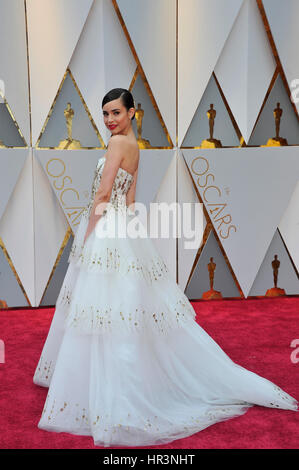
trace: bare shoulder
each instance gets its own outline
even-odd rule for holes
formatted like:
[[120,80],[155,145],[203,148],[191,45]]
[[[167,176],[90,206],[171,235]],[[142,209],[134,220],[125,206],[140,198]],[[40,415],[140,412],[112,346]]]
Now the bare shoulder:
[[127,136],[119,134],[118,134],[111,136],[108,143],[108,147],[112,147],[116,148],[120,146],[130,147],[132,145],[130,140]]
[[116,134],[116,135],[111,136],[108,143],[108,146],[111,145],[115,146],[120,145],[125,145],[130,148],[135,150],[139,148],[138,143],[136,139],[133,139],[125,135],[120,134]]
[[115,162],[125,170],[130,173],[135,175],[138,168],[139,162],[139,158],[140,154],[137,140],[122,134],[118,134],[110,137],[108,145],[108,152],[112,157]]

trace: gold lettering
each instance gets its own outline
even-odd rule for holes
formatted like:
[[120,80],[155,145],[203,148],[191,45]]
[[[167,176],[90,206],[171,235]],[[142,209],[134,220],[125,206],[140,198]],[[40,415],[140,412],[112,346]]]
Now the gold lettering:
[[203,196],[206,202],[210,202],[206,199],[206,194],[207,190],[211,188],[215,188],[218,192],[220,198],[221,196],[221,192],[219,188],[215,186],[211,185],[212,186],[208,186],[205,190],[204,189]]
[[[202,188],[205,188],[203,192],[203,198],[209,208],[209,212],[213,218],[214,222],[220,222],[217,228],[217,230],[222,238],[228,238],[231,230],[237,231],[236,225],[230,225],[227,229],[227,233],[223,232],[220,229],[223,224],[226,226],[232,222],[232,218],[230,214],[227,214],[220,217],[220,215],[227,206],[227,203],[217,203],[209,202],[208,195],[208,190],[216,190],[218,198],[221,198],[222,193],[219,187],[211,184],[212,185],[207,186],[209,177],[211,177],[213,183],[215,180],[215,176],[211,173],[207,173],[209,169],[209,163],[207,159],[201,156],[197,156],[199,157],[194,158],[191,164],[191,169],[194,174],[198,176],[197,181],[197,185]],[[195,165],[199,166],[203,166],[202,170],[195,170]],[[200,184],[201,179],[204,175],[202,182],[204,184]]]
[[63,200],[63,197],[66,192],[71,191],[75,193],[77,197],[77,200],[81,199],[80,198],[78,192],[78,191],[73,188],[67,188],[63,190],[60,195],[60,200],[63,206],[67,205],[66,204]]
[[[217,222],[221,220],[221,222],[219,226],[217,227],[218,231],[223,223],[225,224],[229,224],[232,220],[232,218],[230,214],[228,214],[224,216],[219,218],[220,219],[216,219],[215,222]],[[224,219],[228,218],[229,220],[227,221]]]
[[225,239],[229,238],[229,235],[230,229],[234,229],[235,233],[237,230],[237,229],[235,225],[232,225],[228,227],[228,231],[226,236],[223,235],[220,229],[220,233],[219,231],[221,237]]
[[220,215],[220,214],[227,205],[226,203],[219,203],[217,204],[208,204],[208,206],[217,206],[213,209],[211,209],[208,211],[212,214],[214,211],[218,210],[217,214],[214,215],[214,219]]
[[[77,221],[84,209],[84,207],[68,206],[64,199],[65,193],[70,191],[75,194],[76,198],[76,202],[80,200],[79,192],[73,188],[67,188],[65,184],[72,184],[72,177],[65,175],[62,179],[59,187],[58,180],[54,180],[53,185],[56,190],[60,192],[59,198],[62,206],[66,208],[66,212],[68,219],[73,219],[72,222],[75,226],[79,224],[80,220]],[[47,162],[46,166],[47,174],[53,178],[59,178],[65,173],[66,169],[65,163],[62,159],[56,158],[52,158]],[[75,220],[78,223],[74,224]],[[71,210],[73,212],[68,212]]]
[[[81,207],[70,207],[66,209],[67,215],[69,219],[72,219],[72,222],[74,226],[76,226],[80,223],[80,219],[76,224],[74,222],[77,220],[82,213],[84,209]],[[67,212],[71,209],[74,209],[73,212]],[[74,216],[75,216],[73,219],[71,218]]]
[[199,182],[200,180],[200,176],[197,180],[197,182],[198,186],[202,187],[202,188],[206,186],[208,182],[208,177],[210,176],[212,177],[212,181],[213,183],[215,178],[213,174],[210,173],[206,175],[205,180],[205,182],[202,186]]
[[[200,157],[197,157],[192,161],[191,166],[192,171],[197,175],[198,175],[202,176],[203,175],[207,172],[209,168],[209,164],[207,159],[203,157],[199,156]],[[205,162],[207,167],[205,171],[202,173],[198,173],[194,168],[194,163],[198,160],[200,160]]]
[[[47,163],[46,168],[47,172],[51,177],[55,177],[57,178],[61,176],[65,173],[65,162],[64,164],[63,160],[56,158],[51,158]],[[62,164],[63,166],[63,170],[60,174],[56,175],[51,173],[49,170],[49,166],[51,162],[56,161]]]
[[63,185],[60,187],[56,185],[56,181],[54,181],[53,186],[56,188],[54,189],[61,190],[65,187],[64,186],[65,180],[69,180],[70,183],[72,183],[72,181],[71,177],[67,176],[64,176],[63,179]]

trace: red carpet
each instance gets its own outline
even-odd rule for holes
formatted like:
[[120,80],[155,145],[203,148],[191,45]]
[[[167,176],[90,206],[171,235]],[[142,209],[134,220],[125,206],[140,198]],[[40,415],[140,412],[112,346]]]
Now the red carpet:
[[[193,304],[198,316],[198,322],[213,338],[235,362],[260,375],[274,382],[295,398],[299,399],[299,363],[292,363],[290,357],[293,350],[290,346],[292,340],[299,338],[299,297],[289,297],[288,298],[209,301],[201,301]],[[37,427],[48,389],[34,385],[32,379],[50,324],[54,311],[50,309],[12,310],[0,310],[0,337],[5,343],[5,363],[0,363],[0,449],[38,449],[94,449],[92,437],[75,436],[64,433],[57,434],[39,430]],[[164,446],[150,447],[160,449],[166,448],[179,449],[299,449],[299,412],[273,409],[255,406],[240,417],[216,424],[194,435]]]

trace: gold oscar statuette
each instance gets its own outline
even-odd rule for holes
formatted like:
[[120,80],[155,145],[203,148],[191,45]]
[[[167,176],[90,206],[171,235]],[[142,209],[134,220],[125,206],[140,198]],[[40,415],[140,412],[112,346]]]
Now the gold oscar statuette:
[[216,111],[213,104],[210,104],[210,108],[207,112],[207,116],[209,120],[209,126],[210,136],[209,138],[202,141],[200,148],[221,148],[222,146],[221,141],[213,138],[214,128],[215,119],[216,115]]
[[8,306],[5,300],[0,300],[0,310],[2,308],[3,309],[8,308]]
[[143,139],[142,136],[142,122],[144,115],[144,111],[141,107],[141,103],[138,103],[138,107],[135,112],[135,116],[137,128],[137,140],[139,148],[142,149],[151,148],[151,146],[149,140]]
[[275,122],[276,136],[272,138],[269,139],[266,145],[262,145],[261,147],[285,146],[289,145],[288,144],[287,139],[283,138],[279,136],[280,127],[281,119],[283,112],[282,108],[280,107],[280,103],[278,102],[276,107],[273,111]]
[[273,273],[274,281],[274,287],[270,289],[268,289],[266,293],[266,297],[273,297],[282,296],[286,295],[285,290],[277,287],[278,273],[280,262],[278,259],[278,255],[276,254],[275,254],[271,264],[272,264]]
[[60,141],[59,145],[58,146],[59,149],[78,149],[82,148],[80,141],[72,138],[72,127],[74,115],[74,111],[71,107],[71,103],[68,102],[66,107],[64,111],[64,115],[66,120],[67,132],[68,136],[67,139]]
[[214,262],[213,261],[213,257],[210,257],[210,261],[207,265],[207,267],[209,272],[210,290],[203,293],[202,295],[202,299],[207,300],[215,299],[219,299],[222,298],[221,292],[219,291],[215,291],[213,287],[214,283],[214,276],[216,267],[216,263]]

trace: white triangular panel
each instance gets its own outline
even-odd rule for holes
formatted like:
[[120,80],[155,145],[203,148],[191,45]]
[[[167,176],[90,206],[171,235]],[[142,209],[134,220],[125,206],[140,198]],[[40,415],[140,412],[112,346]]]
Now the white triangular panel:
[[4,81],[5,95],[6,99],[18,124],[28,146],[30,143],[29,98],[27,56],[26,31],[24,0],[16,0],[12,1],[0,0],[0,80]]
[[26,150],[9,149],[9,154],[11,161],[16,160],[21,156],[21,160],[27,156],[22,172],[10,198],[0,222],[0,235],[3,240],[5,246],[27,295],[32,306],[35,306],[35,283],[34,260],[34,228],[33,221],[34,217],[33,210],[33,191],[32,168],[32,149]]
[[[53,150],[34,150],[34,153],[40,162],[64,213],[67,221],[75,234],[80,221],[82,212],[88,203],[91,193],[91,187],[96,166],[98,159],[105,155],[105,150],[56,150],[54,153]],[[54,243],[53,250],[55,250],[62,233],[63,225],[57,239]]]
[[[140,158],[138,172],[138,176],[136,188],[136,194],[135,199],[146,206],[148,212],[150,209],[150,203],[154,201],[174,154],[174,150],[153,150],[147,149],[149,150],[140,150]],[[146,217],[143,223],[147,223]]]
[[[193,184],[192,178],[191,178],[182,154],[180,151],[178,161],[178,203],[181,205],[185,203],[189,203],[194,204],[199,203],[198,197]],[[186,237],[180,237],[178,240],[178,282],[182,290],[184,291],[189,278],[196,255],[202,243],[202,239],[197,248],[187,249],[184,243]],[[202,230],[204,231],[206,224],[205,218],[203,215],[203,223]]]
[[[160,121],[159,116],[148,93],[146,86],[140,74],[138,74],[132,88],[132,92],[136,105],[137,110],[140,104],[144,112],[142,120],[142,137],[149,141],[150,145],[150,148],[169,148],[170,146],[167,136]],[[135,118],[132,122],[132,127],[136,136],[138,135],[137,126],[137,121]]]
[[7,204],[13,192],[19,177],[22,171],[23,166],[25,161],[28,156],[28,150],[18,149],[7,149],[3,148],[5,149],[0,149],[0,163],[1,167],[0,178],[0,220],[5,210],[7,205]]
[[212,222],[230,262],[232,268],[243,291],[246,297],[255,278],[270,243],[289,202],[298,180],[299,172],[299,150],[295,147],[267,148],[248,148],[238,149],[183,150],[184,155]]
[[103,0],[95,0],[91,8],[78,43],[71,60],[70,67],[82,95],[106,145],[111,134],[107,129],[103,122],[101,103],[104,96],[109,90],[118,87],[125,88],[129,88],[132,79],[136,68],[136,63],[114,8],[111,1]]
[[240,294],[221,250],[214,234],[213,230],[211,230],[199,258],[193,271],[185,292],[189,299],[201,299],[203,294],[211,289],[208,265],[211,261],[211,257],[216,265],[214,272],[214,281],[213,286],[214,290],[221,292],[222,297],[240,297]]
[[50,109],[79,38],[93,0],[54,0],[31,0],[26,2],[27,7],[30,75],[31,103],[32,131],[32,143],[35,145]]
[[74,117],[72,121],[72,138],[79,141],[81,145],[81,149],[92,148],[102,148],[102,143],[94,127],[94,124],[90,118],[88,111],[84,105],[70,73],[67,73],[62,86],[56,99],[49,118],[38,143],[38,148],[54,148],[58,146],[60,142],[67,138],[68,134],[67,125],[65,115],[65,110],[68,102],[71,103],[71,106],[74,111]]
[[251,288],[249,295],[254,296],[265,295],[268,289],[275,287],[274,280],[274,276],[272,263],[275,259],[275,255],[279,263],[277,282],[277,287],[285,290],[286,295],[299,295],[299,280],[293,266],[278,230],[277,229],[270,244],[264,259],[260,267],[259,271]]
[[117,3],[129,34],[150,86],[155,99],[173,143],[175,144],[176,130],[176,85],[175,81],[176,73],[176,2],[172,0],[129,0],[118,0]]
[[279,229],[285,243],[292,259],[298,271],[299,271],[299,182],[294,191],[288,206],[284,213],[279,225]]
[[[297,90],[296,95],[296,107],[299,112],[298,85],[299,71],[298,50],[297,45],[299,41],[299,31],[297,21],[299,14],[299,4],[298,0],[284,0],[283,2],[280,0],[263,0],[263,4],[277,51],[288,83],[292,92]],[[292,86],[293,79],[297,82]]]
[[34,188],[34,233],[35,255],[36,285],[36,300],[35,304],[39,305],[63,241],[69,225],[57,199],[54,194],[48,178],[43,169],[38,159],[34,155],[33,162],[33,172],[34,178],[33,182]]
[[278,74],[259,116],[258,120],[250,137],[248,144],[250,146],[256,146],[265,145],[269,138],[275,137],[276,131],[274,111],[279,101],[282,112],[279,129],[279,135],[287,140],[288,145],[297,145],[299,142],[299,122],[290,100],[281,76],[282,75]]
[[150,204],[155,201],[160,187],[163,183],[163,181],[173,157],[174,150],[163,150],[157,149],[153,150],[147,149],[149,150],[140,150],[140,159],[139,163],[135,197],[136,203],[141,203],[141,211],[137,210],[137,214],[143,225],[149,230],[148,213],[149,215],[151,207]]
[[240,11],[228,38],[215,68],[215,73],[244,139],[248,141],[276,67],[276,64],[269,43],[260,13],[257,5],[256,0],[245,0]]
[[[169,237],[153,238],[153,241],[172,275],[175,280],[176,278],[176,241],[175,234],[173,230],[173,221],[175,218],[175,208],[174,211],[170,212],[169,225]],[[164,176],[157,194],[154,201],[156,203],[164,203],[169,204],[169,208],[174,207],[176,200],[176,191],[177,187],[176,180],[176,151],[173,151],[173,157]],[[161,225],[156,225],[156,227],[161,228]]]
[[213,137],[220,140],[222,147],[239,147],[240,143],[240,140],[236,131],[230,115],[225,104],[214,76],[213,73],[204,92],[184,139],[182,143],[182,147],[191,148],[195,148],[201,145],[202,141],[210,137],[209,121],[207,114],[212,102],[216,113],[214,123]]
[[178,141],[180,146],[206,87],[229,34],[243,2],[243,0],[228,0],[224,1],[214,0],[179,0],[178,23],[178,135]]

